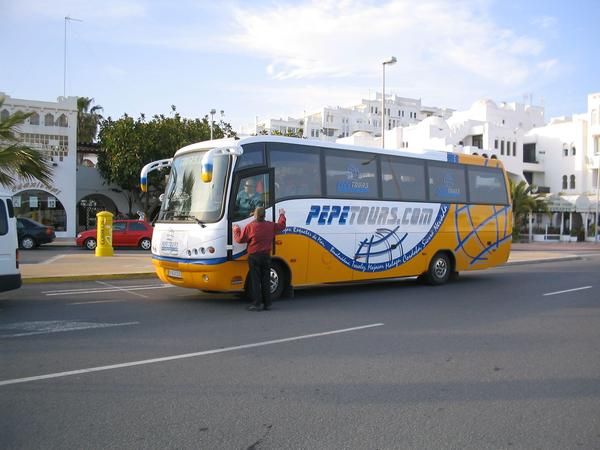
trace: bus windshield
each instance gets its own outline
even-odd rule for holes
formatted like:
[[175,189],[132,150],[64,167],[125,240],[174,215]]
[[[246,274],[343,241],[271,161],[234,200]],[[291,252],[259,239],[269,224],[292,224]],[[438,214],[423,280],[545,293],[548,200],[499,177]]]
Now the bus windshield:
[[183,155],[174,159],[159,216],[157,221],[195,221],[201,224],[218,221],[222,214],[224,204],[225,188],[230,157],[225,155],[214,156],[212,181],[207,183],[201,181],[201,163],[204,152],[196,152]]

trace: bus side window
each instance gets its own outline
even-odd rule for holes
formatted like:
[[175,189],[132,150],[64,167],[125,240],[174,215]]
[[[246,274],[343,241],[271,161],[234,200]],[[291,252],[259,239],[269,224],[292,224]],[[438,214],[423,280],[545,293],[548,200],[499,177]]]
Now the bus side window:
[[433,202],[448,203],[467,203],[466,186],[466,175],[465,167],[461,165],[438,162],[430,162],[428,165],[429,181],[429,200]]
[[235,194],[235,202],[233,214],[233,220],[241,220],[250,216],[254,213],[255,208],[261,206],[267,208],[271,205],[271,197],[269,190],[269,177],[266,173],[242,178]]
[[381,173],[383,189],[383,198],[387,200],[420,201],[426,201],[425,166],[423,161],[413,160],[399,157],[384,155],[381,159]]
[[303,196],[314,196],[318,197],[322,195],[321,184],[321,171],[320,156],[318,151],[309,147],[300,145],[274,142],[267,144],[269,159],[269,165],[275,169],[275,181],[276,191],[275,193],[277,200],[287,198]]
[[471,203],[504,204],[508,204],[506,187],[503,174],[501,170],[496,168],[476,167],[468,166],[468,174],[470,201]]
[[243,154],[241,156],[238,160],[236,164],[235,170],[237,171],[244,168],[255,166],[259,166],[264,165],[264,143],[250,143],[242,146],[243,150]]
[[344,198],[378,198],[378,186],[377,165],[375,155],[367,154],[353,154],[352,152],[335,150],[328,153],[325,158],[327,193],[328,196],[336,196]]

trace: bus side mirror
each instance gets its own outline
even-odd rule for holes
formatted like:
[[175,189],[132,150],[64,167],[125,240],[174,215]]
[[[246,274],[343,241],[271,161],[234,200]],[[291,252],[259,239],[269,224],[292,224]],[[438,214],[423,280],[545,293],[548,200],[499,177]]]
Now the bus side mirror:
[[201,167],[201,179],[204,183],[208,183],[212,181],[213,170],[212,159],[210,162],[206,162],[206,164],[203,160]]
[[214,148],[206,152],[202,158],[201,165],[201,179],[203,182],[208,183],[212,181],[213,173],[213,162],[214,156],[227,155],[231,155],[238,156],[242,155],[243,151],[241,147],[226,147],[222,148]]

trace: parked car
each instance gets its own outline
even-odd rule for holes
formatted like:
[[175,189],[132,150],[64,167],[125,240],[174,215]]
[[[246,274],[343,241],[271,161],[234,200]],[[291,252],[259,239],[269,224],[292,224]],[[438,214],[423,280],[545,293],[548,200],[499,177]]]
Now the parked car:
[[[153,228],[151,224],[145,221],[137,220],[117,220],[113,222],[112,241],[113,247],[140,247],[141,249],[148,250],[151,248],[151,243]],[[76,244],[93,251],[97,246],[97,229],[91,229],[79,233],[76,238]]]
[[17,218],[17,230],[19,247],[26,249],[32,249],[40,245],[52,242],[55,238],[55,232],[53,227],[42,224],[34,220],[27,218],[21,218]]

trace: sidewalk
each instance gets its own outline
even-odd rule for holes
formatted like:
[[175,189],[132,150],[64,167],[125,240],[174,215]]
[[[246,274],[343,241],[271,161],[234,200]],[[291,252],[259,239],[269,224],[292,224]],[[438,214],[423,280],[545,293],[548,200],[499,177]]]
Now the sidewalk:
[[[94,252],[83,252],[79,254],[70,254],[60,255],[38,264],[21,264],[21,272],[24,283],[56,282],[63,281],[110,279],[125,278],[152,278],[156,276],[152,263],[152,257],[150,253],[142,255],[131,255],[117,249],[113,257],[96,257]],[[537,243],[513,244],[511,254],[507,264],[512,265],[551,261],[580,259],[584,255],[600,251],[600,244],[583,242],[579,243]],[[57,246],[74,246],[74,239],[58,239],[50,245]]]

